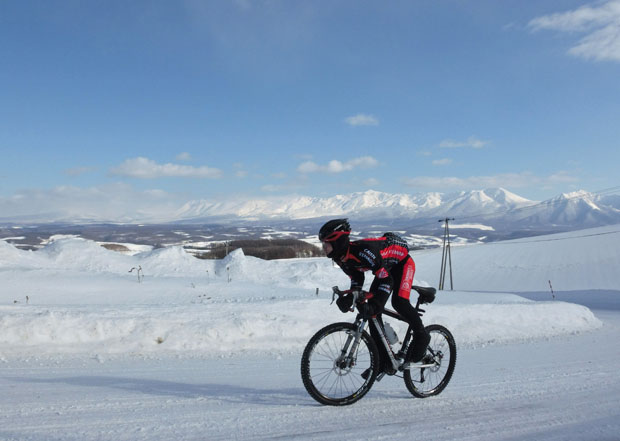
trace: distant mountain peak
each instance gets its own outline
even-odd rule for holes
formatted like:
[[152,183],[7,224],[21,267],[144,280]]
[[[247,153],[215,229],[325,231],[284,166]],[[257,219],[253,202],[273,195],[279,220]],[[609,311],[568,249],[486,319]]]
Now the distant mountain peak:
[[591,198],[593,197],[592,193],[589,192],[584,190],[578,190],[573,192],[563,193],[559,196],[558,195],[558,199],[570,199],[587,198]]
[[501,187],[497,187],[495,188],[488,188],[482,191],[487,195],[498,201],[508,202],[515,204],[531,203],[535,201],[529,200]]

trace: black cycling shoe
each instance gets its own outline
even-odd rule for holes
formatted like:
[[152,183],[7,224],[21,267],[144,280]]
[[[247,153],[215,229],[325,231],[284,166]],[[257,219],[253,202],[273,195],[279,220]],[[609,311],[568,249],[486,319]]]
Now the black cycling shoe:
[[429,343],[431,338],[427,331],[424,334],[418,333],[415,337],[413,344],[412,351],[411,362],[416,363],[422,360],[426,352]]
[[[379,374],[377,375],[381,375],[381,373],[384,373],[388,375],[394,375],[397,371],[390,367],[384,367],[379,370]],[[367,368],[361,375],[361,377],[365,380],[367,380],[370,376],[372,372],[372,368]]]
[[435,360],[432,354],[428,353],[427,352],[423,358],[422,358],[421,362],[423,365],[434,364],[435,364]]
[[395,375],[397,371],[391,367],[387,367],[381,372],[383,372],[388,375]]

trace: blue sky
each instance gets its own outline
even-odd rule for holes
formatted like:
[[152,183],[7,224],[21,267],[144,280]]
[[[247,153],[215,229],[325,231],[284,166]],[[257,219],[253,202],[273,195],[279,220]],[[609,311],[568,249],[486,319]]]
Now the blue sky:
[[593,191],[620,185],[620,1],[548,1],[302,1],[278,0],[198,1],[6,1],[0,2],[0,210],[20,212],[54,210],[54,204],[75,204],[98,197],[111,213],[120,192],[126,200],[174,203],[192,199],[257,198],[286,195],[328,196],[371,189],[393,193],[446,192],[502,186],[525,197],[540,200],[577,189]]

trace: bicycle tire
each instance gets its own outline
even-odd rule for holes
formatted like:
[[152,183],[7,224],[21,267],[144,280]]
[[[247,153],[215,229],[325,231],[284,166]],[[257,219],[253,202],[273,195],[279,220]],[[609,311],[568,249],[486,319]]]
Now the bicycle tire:
[[[310,396],[320,403],[326,405],[340,406],[352,404],[362,398],[371,388],[378,373],[379,356],[376,345],[368,333],[364,331],[352,366],[346,367],[337,365],[344,344],[349,335],[356,332],[356,327],[353,323],[339,322],[328,325],[317,332],[309,341],[304,350],[301,361],[301,376],[305,387]],[[366,369],[371,369],[371,373],[366,380],[361,375]]]
[[[430,368],[419,368],[413,367],[405,370],[403,377],[408,390],[414,396],[420,398],[424,398],[436,395],[442,392],[449,382],[454,372],[457,357],[456,344],[454,338],[448,329],[440,325],[433,324],[426,327],[425,329],[431,336],[429,347],[422,363],[426,364],[435,363],[435,366]],[[407,360],[411,359],[413,345],[411,345],[407,354]]]

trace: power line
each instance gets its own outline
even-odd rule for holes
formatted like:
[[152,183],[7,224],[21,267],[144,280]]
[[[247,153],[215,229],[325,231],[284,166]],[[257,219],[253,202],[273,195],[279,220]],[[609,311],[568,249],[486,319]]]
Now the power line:
[[590,237],[607,235],[620,233],[620,229],[616,231],[596,233],[558,238],[535,239],[529,240],[517,239],[509,241],[505,241],[491,242],[480,244],[471,244],[474,245],[510,245],[526,243],[546,242],[557,241],[569,240],[573,239]]

